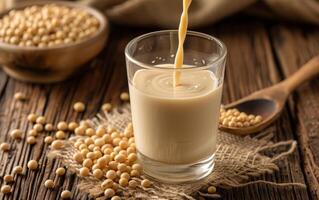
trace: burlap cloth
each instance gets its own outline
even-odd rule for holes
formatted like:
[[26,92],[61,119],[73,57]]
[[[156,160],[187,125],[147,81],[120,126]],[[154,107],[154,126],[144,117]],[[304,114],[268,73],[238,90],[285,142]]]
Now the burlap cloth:
[[[230,188],[243,186],[258,183],[269,184],[275,187],[292,187],[292,186],[305,188],[306,186],[301,183],[277,183],[260,180],[256,181],[251,181],[251,177],[258,177],[265,173],[272,173],[275,171],[280,170],[279,161],[284,159],[296,149],[296,141],[291,140],[274,143],[270,141],[274,133],[272,129],[268,129],[254,137],[241,137],[222,132],[218,132],[218,146],[215,154],[216,158],[214,171],[204,180],[195,183],[175,185],[163,184],[158,182],[154,182],[153,187],[148,189],[140,187],[136,189],[120,188],[122,196],[126,199],[194,199],[196,195],[215,197],[220,197],[220,194],[208,194],[205,192],[208,186],[212,185],[222,188]],[[97,117],[89,121],[93,126],[106,125],[110,125],[122,131],[131,120],[129,104],[119,110],[116,110],[111,113],[98,114]],[[77,173],[81,166],[74,161],[72,155],[79,150],[72,146],[77,137],[73,137],[65,142],[65,148],[61,150],[53,150],[48,154],[49,158],[58,158],[67,166],[69,171]],[[92,197],[99,199],[106,199],[103,196],[103,190],[99,187],[103,180],[99,180],[92,177],[86,178],[81,178],[81,183],[77,186],[80,191],[88,194]]]
[[[319,0],[234,0],[193,0],[190,10],[190,27],[196,27],[210,24],[225,17],[247,8],[248,7],[256,15],[266,15],[271,17],[275,16],[281,18],[307,22],[318,24],[319,22]],[[176,28],[178,24],[182,6],[182,0],[77,0],[83,3],[94,6],[99,9],[104,11],[111,21],[115,23],[144,26],[150,26],[171,27]],[[30,1],[28,0],[0,0],[0,9],[9,8],[22,1]],[[256,9],[257,7],[262,9]]]

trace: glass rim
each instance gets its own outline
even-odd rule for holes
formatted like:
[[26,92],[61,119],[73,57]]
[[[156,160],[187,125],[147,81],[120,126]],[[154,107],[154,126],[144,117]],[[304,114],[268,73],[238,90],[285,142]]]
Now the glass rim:
[[187,31],[186,38],[188,36],[187,35],[196,36],[202,38],[208,39],[215,42],[221,49],[221,53],[216,60],[212,61],[211,63],[207,64],[204,66],[193,66],[189,67],[175,68],[159,66],[151,65],[137,60],[130,55],[129,50],[135,43],[149,37],[156,35],[162,35],[174,32],[178,34],[178,30],[160,30],[162,31],[157,31],[151,32],[138,36],[134,38],[126,45],[125,50],[125,56],[132,62],[141,67],[151,69],[158,69],[169,70],[182,71],[194,69],[198,69],[198,70],[202,69],[206,69],[211,67],[210,65],[221,61],[224,60],[227,54],[227,49],[225,44],[220,40],[215,37],[208,34],[195,31]]

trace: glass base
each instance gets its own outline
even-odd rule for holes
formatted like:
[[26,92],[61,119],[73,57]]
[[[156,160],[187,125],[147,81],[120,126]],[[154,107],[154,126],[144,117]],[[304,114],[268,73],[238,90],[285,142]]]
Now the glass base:
[[152,178],[162,182],[169,183],[182,183],[193,182],[197,181],[206,177],[213,171],[214,167],[214,158],[215,158],[214,154],[211,156],[198,162],[190,164],[169,164],[156,161],[151,159],[139,152],[138,151],[138,156],[139,160],[143,166],[144,173]]

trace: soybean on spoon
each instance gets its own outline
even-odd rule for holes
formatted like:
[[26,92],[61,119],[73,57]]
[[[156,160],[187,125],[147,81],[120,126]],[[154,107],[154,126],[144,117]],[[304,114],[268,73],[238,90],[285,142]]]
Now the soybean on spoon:
[[235,134],[242,135],[246,135],[254,133],[260,131],[272,123],[280,114],[283,108],[288,97],[298,86],[307,81],[313,78],[319,74],[319,56],[316,56],[309,61],[305,64],[296,72],[292,75],[286,79],[272,86],[255,92],[245,97],[225,106],[225,109],[230,109],[235,108],[242,112],[255,115],[260,115],[264,118],[261,122],[255,125],[246,127],[231,127],[225,126],[220,124],[219,128],[224,131]]

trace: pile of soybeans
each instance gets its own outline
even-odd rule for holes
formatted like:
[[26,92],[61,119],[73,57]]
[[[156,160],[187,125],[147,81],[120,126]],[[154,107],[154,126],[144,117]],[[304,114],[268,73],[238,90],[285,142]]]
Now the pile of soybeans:
[[237,128],[248,127],[253,126],[259,124],[263,120],[262,116],[258,115],[248,114],[244,112],[242,112],[237,109],[227,109],[227,110],[222,106],[221,105],[220,112],[219,124],[228,127],[239,127]]
[[3,16],[0,20],[0,41],[8,44],[21,46],[24,47],[49,47],[73,43],[82,40],[91,36],[98,31],[100,24],[96,18],[83,9],[67,7],[65,6],[53,4],[46,4],[48,5],[30,6],[20,10],[11,10],[8,14]]
[[[14,129],[10,131],[10,137],[15,140],[24,140],[28,145],[32,146],[37,143],[37,137],[44,134],[54,133],[54,136],[48,135],[44,137],[44,143],[48,144],[53,151],[63,149],[66,142],[69,142],[68,135],[75,135],[76,141],[72,144],[79,151],[73,154],[73,160],[82,166],[77,171],[78,176],[83,177],[94,177],[102,181],[100,187],[104,192],[104,196],[112,200],[120,200],[121,191],[126,189],[145,188],[152,187],[153,183],[149,179],[142,178],[143,168],[138,162],[133,126],[130,122],[122,133],[113,127],[106,127],[102,125],[97,127],[93,126],[89,120],[83,120],[78,123],[61,121],[55,125],[47,121],[46,117],[32,113],[27,116],[27,121],[32,124],[32,129],[27,132],[27,137],[24,139],[24,133],[19,129]],[[12,174],[6,174],[3,178],[5,184],[1,186],[1,192],[6,195],[10,195],[12,191],[11,186],[17,176],[23,176],[25,169],[23,166],[15,166],[12,171]],[[28,170],[36,171],[43,166],[36,160],[29,160],[26,166]],[[44,181],[43,187],[49,190],[62,186],[55,183],[54,179],[48,179]],[[80,102],[76,102],[73,106],[74,111],[80,113],[85,111],[86,107],[84,103]],[[5,153],[11,151],[11,144],[4,142],[0,144],[0,149]],[[19,92],[14,95],[14,100],[23,102],[28,99],[24,94]],[[64,199],[72,198],[72,192],[66,189],[61,192],[60,197]],[[66,173],[66,169],[64,166],[56,169],[56,177],[63,177]],[[105,112],[110,112],[112,108],[111,103],[106,103],[101,106],[101,110]],[[125,102],[129,101],[129,97],[128,93],[124,92],[120,94],[120,99]],[[213,185],[207,188],[207,193],[215,193],[216,189]]]

